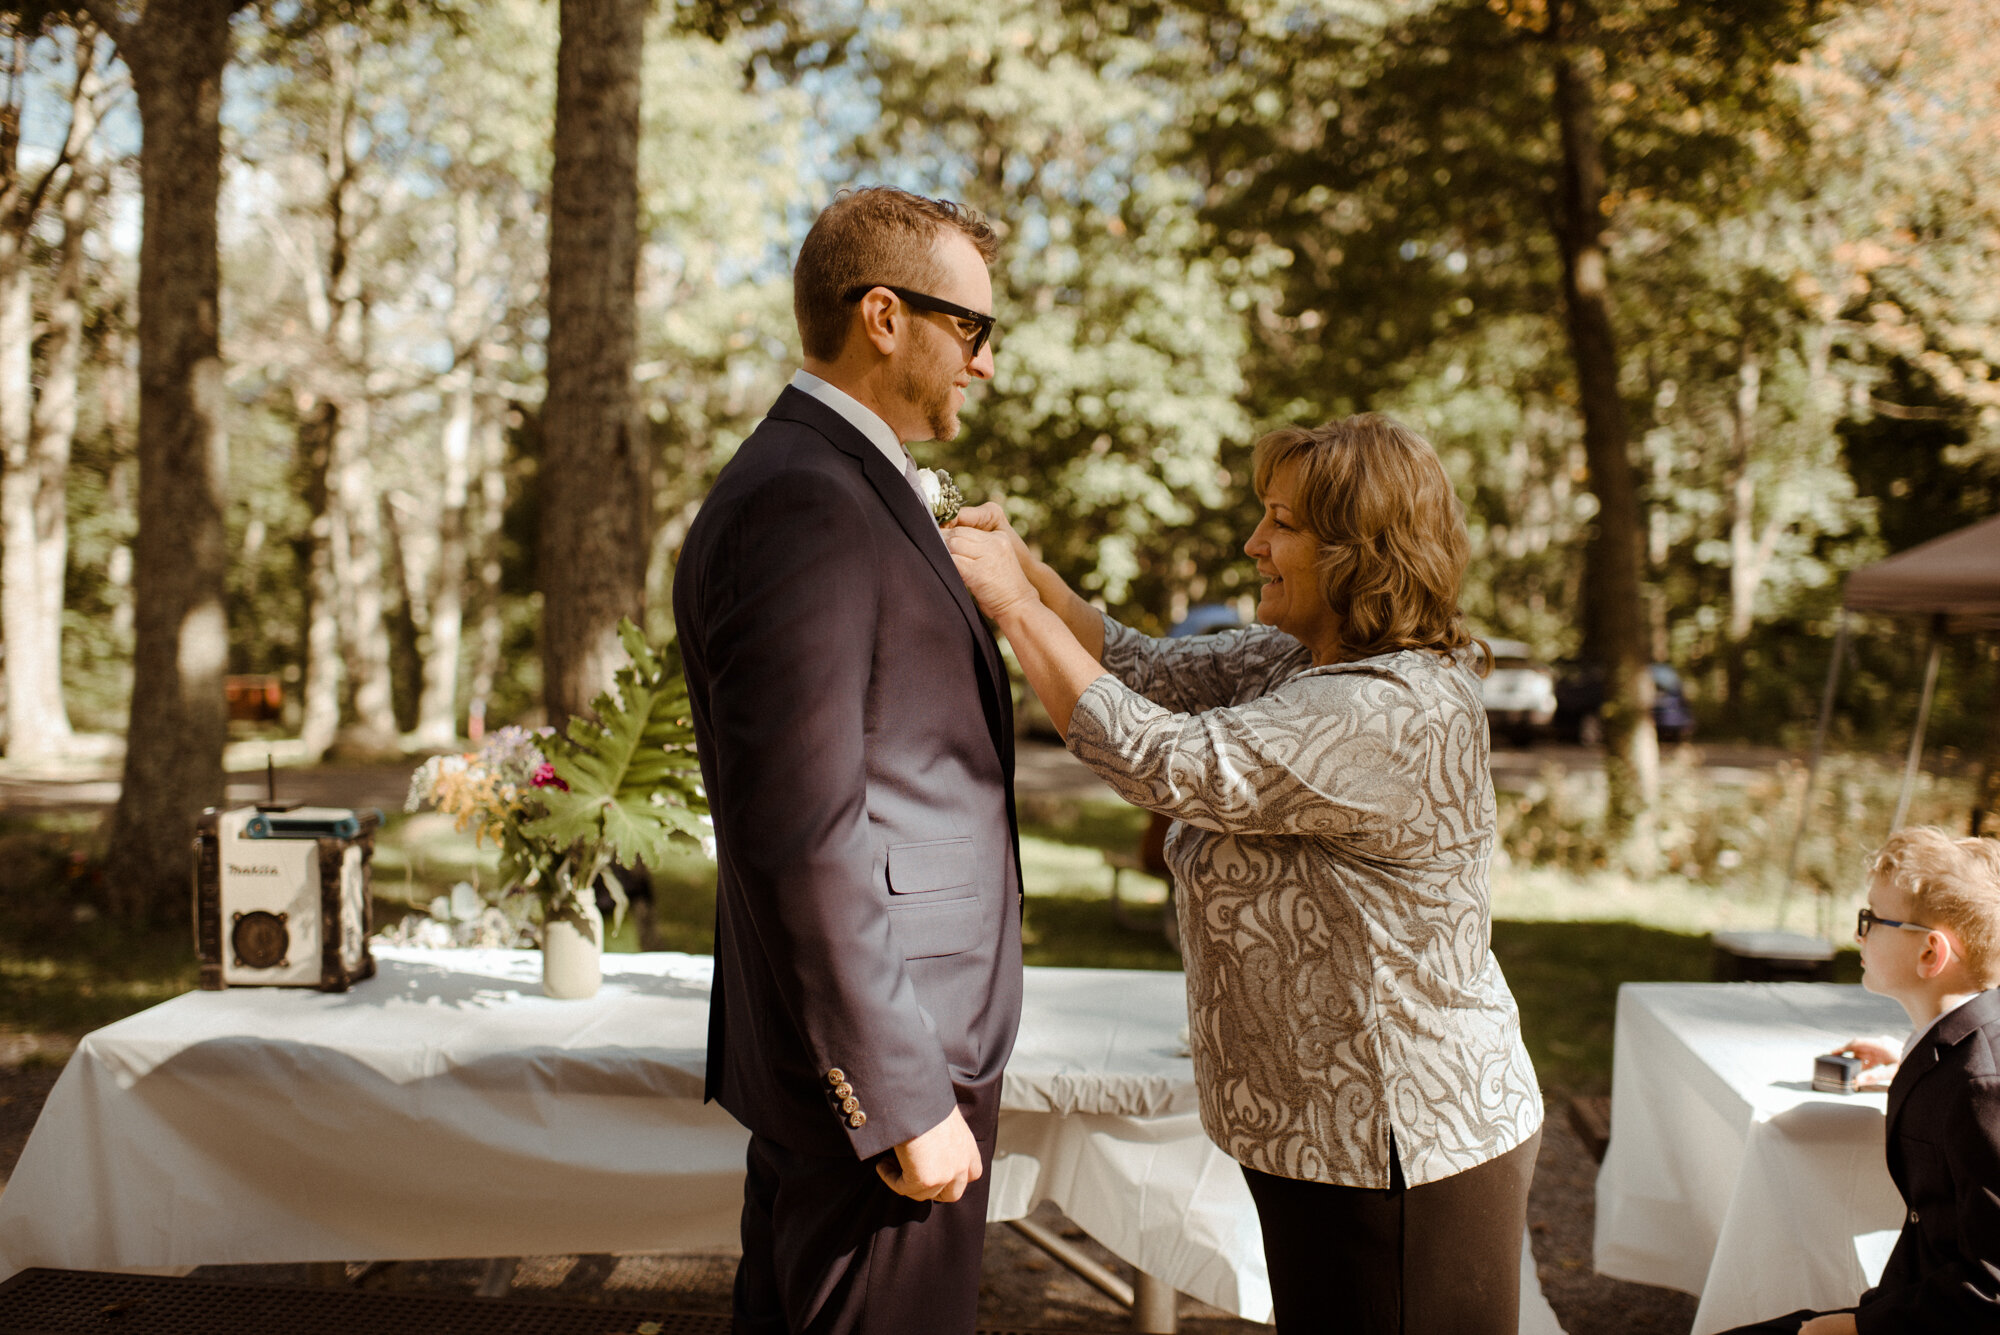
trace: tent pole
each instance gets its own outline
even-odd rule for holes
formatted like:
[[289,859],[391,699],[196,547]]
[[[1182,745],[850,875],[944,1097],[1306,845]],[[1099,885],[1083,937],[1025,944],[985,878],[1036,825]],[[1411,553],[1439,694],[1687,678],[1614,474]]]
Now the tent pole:
[[1810,818],[1812,797],[1828,731],[1842,662],[1846,652],[1850,629],[1848,612],[1844,606],[1840,611],[1836,640],[1823,695],[1798,823],[1789,853],[1777,914],[1777,928],[1782,931],[1804,837]]
[[1915,778],[1919,768],[1923,744],[1940,664],[1943,644],[1941,616],[1933,619],[1931,630],[1931,643],[1919,709],[1906,761],[1897,808],[1892,824],[1891,833],[1902,828],[1911,800]]

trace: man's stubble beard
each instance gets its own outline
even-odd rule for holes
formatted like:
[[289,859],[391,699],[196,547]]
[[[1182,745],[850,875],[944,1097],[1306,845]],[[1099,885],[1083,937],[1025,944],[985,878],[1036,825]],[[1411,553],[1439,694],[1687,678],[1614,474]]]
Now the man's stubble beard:
[[922,416],[931,433],[929,438],[936,441],[951,441],[958,433],[961,423],[951,404],[951,394],[956,387],[952,378],[946,375],[927,377],[915,367],[906,366],[900,370],[895,385],[897,394]]

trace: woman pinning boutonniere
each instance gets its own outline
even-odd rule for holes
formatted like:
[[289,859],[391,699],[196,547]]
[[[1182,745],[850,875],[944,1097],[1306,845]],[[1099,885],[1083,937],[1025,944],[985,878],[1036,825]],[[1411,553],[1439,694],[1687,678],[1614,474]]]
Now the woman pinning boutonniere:
[[1263,580],[1257,627],[1204,637],[1153,640],[1099,613],[1028,549],[997,504],[970,508],[943,536],[972,595],[997,625],[1072,752],[1130,802],[1172,818],[1165,853],[1174,873],[1188,987],[1190,1042],[1204,1128],[1241,1165],[1262,1226],[1279,1335],[1336,1329],[1359,1334],[1512,1335],[1517,1325],[1522,1230],[1543,1112],[1514,1001],[1492,952],[1489,871],[1496,819],[1479,678],[1488,657],[1467,632],[1458,602],[1470,544],[1454,488],[1428,441],[1385,417],[1366,415],[1267,435],[1254,450],[1254,482],[1265,512],[1243,548]]

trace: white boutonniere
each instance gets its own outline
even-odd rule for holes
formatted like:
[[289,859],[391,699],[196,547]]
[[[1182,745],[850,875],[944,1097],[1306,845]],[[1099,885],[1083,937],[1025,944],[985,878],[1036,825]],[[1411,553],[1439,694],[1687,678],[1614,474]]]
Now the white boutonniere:
[[927,505],[940,527],[950,524],[955,518],[963,503],[963,497],[947,470],[927,469],[916,469],[917,479]]

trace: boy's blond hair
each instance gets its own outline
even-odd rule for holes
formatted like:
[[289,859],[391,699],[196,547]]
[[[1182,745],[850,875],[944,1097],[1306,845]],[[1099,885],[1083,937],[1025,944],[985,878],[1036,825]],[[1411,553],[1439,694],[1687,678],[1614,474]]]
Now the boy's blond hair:
[[1908,897],[1915,920],[1952,930],[1961,945],[1969,971],[1983,988],[2000,983],[2000,840],[1974,837],[1958,838],[1936,827],[1924,826],[1897,830],[1869,860],[1869,878],[1899,889]]

